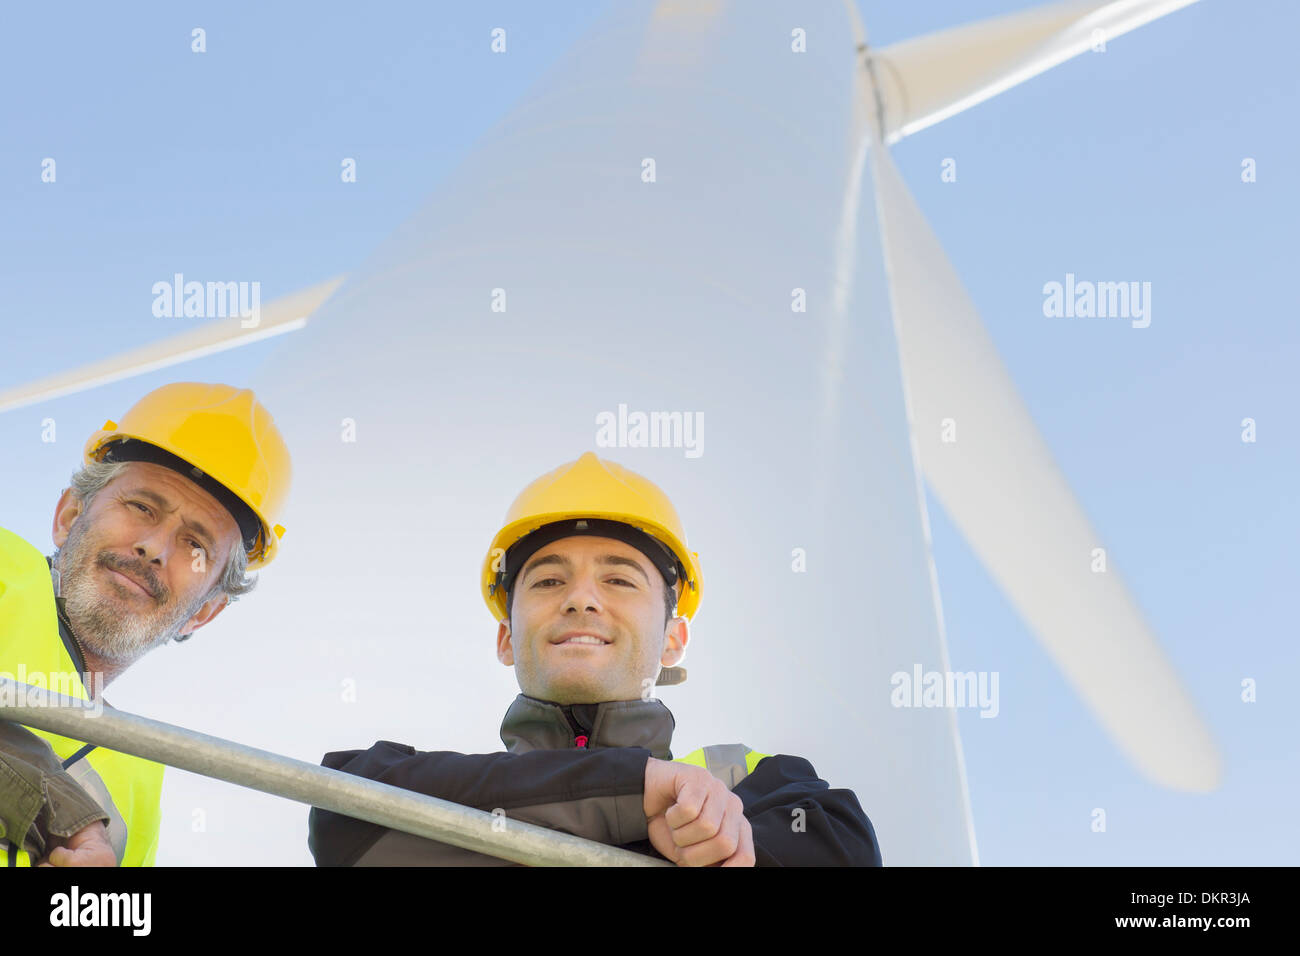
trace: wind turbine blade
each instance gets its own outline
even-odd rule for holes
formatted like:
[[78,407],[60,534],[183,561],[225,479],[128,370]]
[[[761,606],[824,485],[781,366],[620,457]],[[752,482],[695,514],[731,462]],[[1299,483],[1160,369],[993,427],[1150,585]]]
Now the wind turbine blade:
[[[1093,549],[1103,546],[1036,428],[964,287],[886,152],[874,155],[877,197],[911,417],[923,473],[935,493],[978,557],[1111,737],[1139,769],[1166,787],[1202,791],[1218,786],[1220,758],[1207,728],[1111,560],[1104,574],[1090,570]],[[956,441],[942,441],[943,422],[955,422]]]
[[244,328],[244,319],[238,316],[217,320],[207,320],[194,329],[66,371],[0,391],[0,413],[49,400],[226,350],[246,345],[303,328],[308,318],[343,282],[343,278],[336,278],[274,300],[260,310],[256,327]]
[[1064,0],[1056,3],[937,32],[890,45],[874,54],[874,69],[884,105],[885,141],[892,143],[988,99],[1085,51],[1196,1],[1188,0]]

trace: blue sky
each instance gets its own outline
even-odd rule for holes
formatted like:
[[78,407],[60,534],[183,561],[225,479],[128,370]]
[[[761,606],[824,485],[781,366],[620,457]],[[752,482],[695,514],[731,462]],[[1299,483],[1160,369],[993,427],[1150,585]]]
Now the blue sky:
[[[1219,792],[1192,797],[1159,789],[1134,772],[1066,685],[932,497],[927,502],[953,669],[995,666],[1002,674],[1002,708],[1044,715],[1035,721],[989,720],[958,713],[982,864],[1284,864],[1297,860],[1300,764],[1287,683],[1300,666],[1293,612],[1300,519],[1296,368],[1300,358],[1291,263],[1300,206],[1296,182],[1298,77],[1289,43],[1300,23],[1294,4],[1204,0],[899,143],[892,155],[978,307],[1035,420],[1220,744],[1227,772]],[[589,26],[604,5],[503,3],[394,5],[135,5],[130,14],[90,5],[57,18],[30,5],[9,10],[0,43],[0,129],[0,323],[0,386],[7,387],[170,334],[150,312],[149,285],[172,272],[258,278],[264,301],[354,269],[452,173],[471,148]],[[0,523],[47,545],[49,515],[79,437],[41,449],[28,437],[47,413],[78,437],[166,379],[240,380],[275,352],[272,342],[0,417],[0,436],[29,450],[5,471],[4,490],[27,511],[0,515]],[[1081,278],[1150,280],[1154,291],[1149,329],[1111,320],[1045,319],[1041,286],[1070,272]],[[1034,5],[999,0],[860,5],[873,46]],[[1087,830],[1089,808],[1116,805],[1105,840]],[[510,56],[485,56],[489,28],[509,27]],[[358,157],[358,183],[340,188],[339,157]],[[40,160],[57,159],[57,188],[40,182]],[[192,26],[206,27],[208,52],[190,53]],[[1241,183],[1242,158],[1257,160],[1258,182]],[[1240,702],[1242,679],[1258,681],[1258,702]],[[1258,442],[1240,442],[1244,417],[1257,420]],[[958,182],[940,181],[941,161],[956,159]]]

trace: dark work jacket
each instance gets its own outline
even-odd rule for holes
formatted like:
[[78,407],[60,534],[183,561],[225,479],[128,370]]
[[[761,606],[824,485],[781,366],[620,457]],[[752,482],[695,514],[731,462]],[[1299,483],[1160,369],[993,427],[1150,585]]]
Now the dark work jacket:
[[[322,765],[485,811],[502,811],[508,817],[660,858],[650,843],[643,806],[645,767],[650,757],[671,761],[669,746],[675,725],[671,711],[659,700],[616,701],[564,706],[519,695],[511,705],[500,730],[507,753],[419,752],[403,744],[381,741],[368,749],[327,753]],[[830,788],[802,757],[778,754],[764,757],[747,774],[743,765],[722,778],[742,801],[753,835],[756,866],[882,865],[882,859],[873,827],[852,791]],[[318,866],[473,866],[514,865],[506,861],[313,807],[309,815],[309,847]]]

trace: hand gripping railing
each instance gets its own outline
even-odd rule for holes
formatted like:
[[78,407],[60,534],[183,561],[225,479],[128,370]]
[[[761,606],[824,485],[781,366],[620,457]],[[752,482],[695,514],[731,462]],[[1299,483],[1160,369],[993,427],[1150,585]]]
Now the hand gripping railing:
[[338,813],[521,864],[536,866],[671,866],[669,862],[402,789],[117,710],[99,706],[0,676],[0,718]]

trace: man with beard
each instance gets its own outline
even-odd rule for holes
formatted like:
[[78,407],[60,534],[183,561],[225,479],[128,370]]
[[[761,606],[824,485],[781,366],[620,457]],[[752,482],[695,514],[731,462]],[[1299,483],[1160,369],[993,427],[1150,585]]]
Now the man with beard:
[[[292,471],[288,451],[270,415],[249,390],[223,385],[178,382],[147,394],[117,423],[110,421],[85,444],[82,466],[58,500],[53,521],[54,556],[48,557],[14,533],[0,528],[0,673],[36,675],[45,686],[100,704],[103,688],[148,652],[168,642],[186,640],[257,584],[248,574],[272,561],[285,528],[274,522],[286,500]],[[152,865],[156,854],[162,772],[160,764],[0,720],[0,856],[11,866]]]
[[[589,452],[534,481],[516,498],[481,564],[480,589],[496,623],[497,660],[514,669],[521,692],[509,706],[500,730],[505,753],[420,752],[406,745],[381,740],[368,750],[326,753],[326,766],[497,814],[670,860],[680,866],[882,865],[875,831],[852,790],[832,789],[803,757],[760,753],[740,743],[705,747],[675,759],[669,750],[675,725],[673,715],[651,692],[656,684],[678,684],[686,678],[680,663],[689,640],[688,621],[698,610],[702,586],[698,554],[688,548],[682,524],[669,498],[646,478]],[[501,860],[313,807],[309,819],[309,846],[318,865],[501,865]]]

